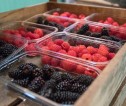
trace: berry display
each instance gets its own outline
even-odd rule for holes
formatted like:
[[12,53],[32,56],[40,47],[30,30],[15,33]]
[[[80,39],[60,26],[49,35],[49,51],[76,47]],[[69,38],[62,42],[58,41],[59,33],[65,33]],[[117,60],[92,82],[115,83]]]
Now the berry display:
[[[70,104],[70,105],[74,104],[74,103],[81,95],[81,94],[85,92],[86,90],[90,85],[93,82],[94,78],[90,77],[90,76],[74,74],[74,75],[70,73],[64,71],[60,68],[53,67],[49,65],[44,65],[40,68],[37,66],[31,63],[27,63],[23,64],[19,65],[16,70],[9,72],[9,77],[14,79],[13,80],[12,82],[21,86],[27,88],[32,91],[43,96],[52,100],[58,103],[62,104],[66,104],[66,105]],[[47,77],[45,76],[48,76],[48,79]],[[112,55],[111,53],[110,55]],[[46,77],[46,80],[45,78]]]

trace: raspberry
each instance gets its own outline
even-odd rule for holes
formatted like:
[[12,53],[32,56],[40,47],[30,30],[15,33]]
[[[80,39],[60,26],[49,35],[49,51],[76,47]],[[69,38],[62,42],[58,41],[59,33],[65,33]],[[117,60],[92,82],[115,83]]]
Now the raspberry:
[[70,18],[77,18],[77,15],[76,14],[72,14],[71,13]]
[[114,21],[111,17],[108,17],[107,20],[111,25]]
[[50,49],[46,46],[41,46],[42,49],[48,50]]
[[35,44],[36,43],[32,43],[28,44],[28,46],[24,49],[27,51],[36,51]]
[[68,53],[64,50],[61,50],[57,52],[61,53],[66,54]]
[[97,49],[93,48],[95,47],[89,46],[88,45],[87,49],[91,55],[92,54],[93,54],[97,52]]
[[76,70],[77,73],[83,74],[85,70],[85,69],[86,68],[81,65],[77,65]]
[[64,41],[61,39],[57,39],[53,42],[56,44],[61,46],[61,45]]
[[98,61],[99,62],[103,62],[107,61],[107,58],[103,56],[101,56]]
[[64,22],[63,26],[66,27],[67,27],[71,24],[68,22]]
[[102,44],[99,46],[99,49],[102,49],[100,50],[104,49],[109,51],[109,48],[106,46]]
[[74,50],[78,55],[79,51],[79,47],[77,46],[70,46],[69,50]]
[[90,60],[91,62],[92,58],[91,54],[83,54],[81,58],[86,60]]
[[51,15],[59,16],[59,13],[57,12],[53,12],[53,14]]
[[99,59],[102,55],[95,53],[97,54],[94,54],[92,55],[92,59],[93,61],[98,62]]
[[49,40],[47,43],[47,46],[50,47],[54,44],[54,42]]
[[52,58],[51,63],[52,66],[58,66],[60,61],[57,59],[56,58]]
[[84,14],[80,14],[78,18],[81,19],[85,18],[85,15]]
[[108,59],[111,60],[115,55],[115,53],[109,53],[108,55]]
[[105,49],[98,49],[98,53],[104,56],[107,56],[109,53],[109,51]]
[[40,35],[38,34],[31,34],[33,35],[29,37],[32,39],[36,39],[40,38]]
[[61,46],[54,44],[49,47],[50,50],[58,52],[60,49],[61,51]]
[[73,50],[69,50],[67,54],[75,57],[77,56],[76,52]]
[[120,25],[116,22],[112,22],[114,23],[111,25],[118,26]]
[[70,48],[70,44],[67,42],[63,42],[62,45],[61,45],[64,50],[68,50]]
[[80,45],[78,46],[79,50],[78,52],[81,52],[85,49],[87,48],[83,45]]
[[43,55],[41,59],[43,65],[44,64],[50,64],[51,60],[51,57],[46,55]]
[[67,14],[62,13],[60,16],[64,17],[68,17]]
[[77,56],[82,57],[83,54],[89,54],[89,51],[86,49],[85,49],[81,52],[77,54],[79,55]]
[[39,38],[43,36],[44,34],[43,30],[39,28],[37,28],[34,30],[34,34],[38,34],[39,36]]
[[32,38],[34,36],[32,32],[31,33],[30,31],[26,33],[25,36],[28,37]]
[[73,63],[66,60],[64,60],[63,62],[62,60],[62,65],[63,69],[65,69],[67,71],[74,71],[76,68],[76,64]]

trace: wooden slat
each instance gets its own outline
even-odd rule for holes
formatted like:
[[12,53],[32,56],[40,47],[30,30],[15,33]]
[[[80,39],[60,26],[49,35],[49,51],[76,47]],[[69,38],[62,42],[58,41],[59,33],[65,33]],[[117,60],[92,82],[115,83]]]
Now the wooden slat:
[[68,11],[80,14],[81,13],[87,13],[85,14],[89,15],[93,13],[106,13],[114,16],[121,17],[126,17],[126,13],[125,15],[126,12],[126,9],[121,8],[117,8],[111,7],[113,8],[109,7],[95,6],[90,5],[92,6],[88,5],[86,5],[82,4],[84,5],[78,4],[72,4],[58,3],[59,4],[52,2],[54,3],[48,3],[48,8],[49,10],[57,8],[60,8],[65,11]]

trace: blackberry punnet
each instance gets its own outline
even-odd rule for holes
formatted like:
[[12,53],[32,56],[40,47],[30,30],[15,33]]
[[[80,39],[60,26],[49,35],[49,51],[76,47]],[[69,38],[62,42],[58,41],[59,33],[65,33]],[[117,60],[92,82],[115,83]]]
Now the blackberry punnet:
[[64,101],[76,101],[80,95],[81,94],[71,92],[69,91],[57,91],[56,93],[52,94],[50,98],[55,101],[61,103]]
[[6,57],[13,53],[16,49],[17,51],[17,47],[11,44],[6,44],[1,47],[0,48],[0,55],[3,55],[1,56]]
[[38,92],[39,92],[42,87],[45,83],[46,82],[42,79],[44,78],[38,77],[37,77],[32,81],[31,82],[28,86],[28,87],[31,91]]
[[32,76],[33,78],[41,76],[43,78],[44,77],[44,73],[42,69],[38,68],[35,68],[32,72]]
[[77,34],[85,34],[89,29],[89,25],[88,24],[84,24],[77,32]]
[[102,28],[101,33],[102,36],[109,36],[109,32],[107,28],[103,27],[105,28]]
[[64,91],[68,91],[70,89],[71,85],[68,81],[63,81],[59,83],[56,87],[57,90]]
[[27,86],[29,83],[30,79],[28,78],[24,78],[26,79],[17,80],[13,80],[13,82],[21,86],[26,87],[27,87]]
[[61,82],[62,80],[62,78],[61,73],[57,72],[54,72],[51,77],[51,79],[53,79],[57,81],[57,82]]
[[44,76],[44,78],[47,80],[49,80],[52,75],[55,71],[56,70],[49,65],[47,64],[45,65],[42,66],[44,67],[40,68],[43,70],[45,78]]

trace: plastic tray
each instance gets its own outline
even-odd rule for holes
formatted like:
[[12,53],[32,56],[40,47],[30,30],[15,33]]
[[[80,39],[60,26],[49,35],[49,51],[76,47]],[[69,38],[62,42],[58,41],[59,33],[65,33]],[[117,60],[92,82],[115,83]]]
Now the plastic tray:
[[[87,37],[85,36],[92,38],[90,37],[94,37],[98,39],[99,40],[103,39],[108,40],[114,41],[124,44],[126,41],[126,33],[125,33],[126,31],[124,27],[122,27],[122,30],[118,30],[120,29],[113,26],[107,26],[103,24],[99,23],[92,23],[85,21],[81,21],[83,22],[78,22],[65,29],[66,32],[73,33],[78,33],[79,29],[84,25],[88,24],[89,28],[89,30],[85,32],[91,31],[89,32],[94,33],[92,34],[86,33],[80,34],[83,35],[83,37]],[[106,38],[107,35],[104,36],[104,38],[100,36],[101,37],[98,37],[95,35],[94,34],[99,34],[97,33],[101,34],[104,27],[105,28],[109,31],[107,31],[111,38],[109,40],[107,36]],[[116,36],[116,40],[115,38]]]
[[[31,98],[31,99],[36,101],[36,102],[40,103],[45,106],[45,105],[47,106],[48,105],[53,106],[57,106],[61,105],[57,103],[42,96],[41,96],[38,94],[31,91],[26,88],[25,88],[13,83],[12,81],[11,83],[11,78],[8,77],[8,72],[14,70],[20,65],[24,63],[31,63],[35,64],[40,67],[41,67],[42,63],[43,56],[52,56],[50,57],[55,58],[61,61],[67,60],[68,62],[72,62],[72,63],[77,65],[81,65],[85,67],[87,71],[90,70],[91,70],[98,75],[99,75],[100,70],[94,67],[89,66],[85,64],[80,63],[75,61],[70,60],[69,58],[65,58],[59,55],[55,55],[50,53],[45,52],[47,53],[42,54],[44,53],[39,53],[41,54],[35,57],[30,57],[26,54],[28,53],[24,53],[14,57],[9,62],[9,64],[5,64],[7,65],[5,66],[9,68],[5,68],[4,71],[2,71],[0,75],[1,75],[2,78],[6,80],[8,86],[20,93],[27,97]],[[75,72],[74,74],[76,75]],[[64,106],[66,106],[65,104]]]
[[118,27],[117,28],[122,26],[122,25],[126,23],[126,18],[125,17],[123,18],[118,17],[120,16],[114,15],[113,15],[105,13],[94,13],[89,16],[84,19],[87,20],[87,21],[96,23],[101,22],[102,19],[105,23],[102,23],[109,26],[113,26],[115,25],[110,24],[104,21],[109,17],[110,19],[110,17],[113,18],[114,22],[116,21],[119,25],[120,26],[116,26],[114,27]]
[[[32,17],[28,18],[30,19],[25,20],[25,22],[30,22],[37,23],[38,18],[43,18],[45,21],[45,19],[49,21],[49,22],[53,22],[57,23],[63,27],[64,25],[64,28],[61,28],[55,25],[56,24],[51,25],[47,24],[47,25],[57,27],[58,29],[58,31],[62,31],[67,27],[75,23],[76,22],[78,21],[71,19],[63,17],[59,17],[51,15],[47,15],[39,14],[37,15],[36,15]],[[41,21],[37,24],[41,23],[40,24],[43,24],[40,22],[43,22]],[[47,22],[43,21],[44,22],[46,23]]]
[[57,28],[44,25],[39,25],[34,23],[24,22],[10,22],[12,23],[8,23],[1,27],[0,30],[0,31],[8,33],[7,31],[9,30],[13,30],[15,31],[11,32],[12,35],[16,35],[17,37],[22,35],[18,33],[18,32],[17,30],[17,34],[15,30],[23,28],[27,31],[34,32],[35,29],[38,28],[42,29],[44,34],[45,35],[40,38],[36,39],[30,39],[30,40],[26,38],[26,36],[25,35],[21,36],[25,38],[29,41],[27,42],[35,42],[41,39],[47,35],[53,33],[53,32],[57,32]]
[[[69,12],[69,11],[66,11],[59,8],[53,9],[42,14],[45,14],[45,15],[53,15],[54,12],[58,12],[61,15],[62,13],[67,12],[71,13],[72,14],[78,15],[78,16],[82,14],[86,15],[85,18],[81,18],[81,19],[79,19],[79,17],[76,18],[69,17],[69,15],[66,16],[58,16],[58,17],[66,17],[71,19],[74,19],[79,21],[79,20],[82,20],[85,19],[89,15],[89,13],[88,14],[85,12],[84,13],[81,13],[79,11],[76,13],[75,12]],[[57,15],[54,15],[57,16]],[[79,13],[78,12],[79,12]],[[79,13],[80,13],[80,14]]]
[[75,34],[67,33],[64,32],[60,33],[56,33],[51,36],[47,38],[42,40],[43,41],[37,42],[36,47],[39,51],[41,51],[45,52],[46,51],[44,50],[49,51],[53,53],[62,54],[63,56],[67,56],[67,58],[70,58],[75,60],[76,61],[77,61],[88,64],[95,66],[101,69],[103,69],[109,62],[110,61],[100,62],[96,62],[83,59],[72,56],[65,54],[64,54],[57,52],[45,49],[47,48],[45,47],[44,47],[47,42],[51,40],[54,41],[52,40],[59,39],[63,39],[65,41],[69,41],[67,40],[72,39],[77,40],[75,41],[79,43],[78,44],[84,45],[88,46],[99,47],[100,44],[103,44],[107,46],[110,50],[112,52],[116,53],[120,48],[121,47],[120,44],[116,43],[117,42],[112,42],[105,40],[101,40],[101,41],[97,39],[93,38],[94,39],[86,38],[85,38],[79,35]]
[[7,42],[8,43],[12,44],[18,47],[18,49],[16,50],[11,54],[7,57],[1,61],[0,62],[0,71],[2,69],[4,64],[6,64],[7,61],[8,63],[9,59],[10,59],[14,56],[19,53],[26,47],[28,43],[27,40],[21,37],[18,37],[14,35],[13,36],[8,34],[5,34],[0,32],[0,39]]

